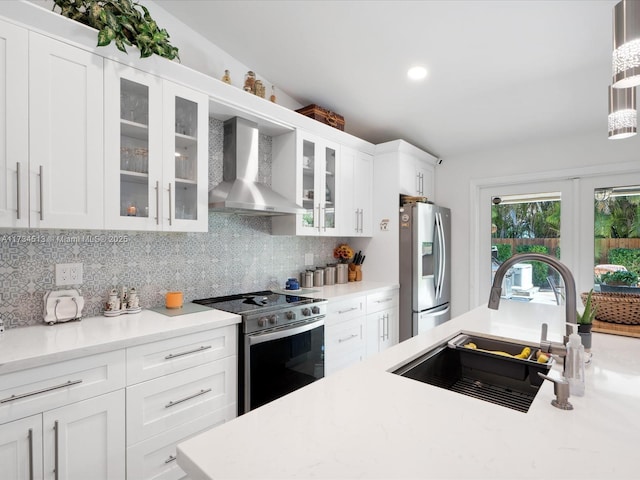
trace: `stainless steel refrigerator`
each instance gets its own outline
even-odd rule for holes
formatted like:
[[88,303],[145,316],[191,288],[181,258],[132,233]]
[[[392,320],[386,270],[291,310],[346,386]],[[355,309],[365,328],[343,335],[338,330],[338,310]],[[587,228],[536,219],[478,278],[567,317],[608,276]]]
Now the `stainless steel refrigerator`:
[[399,340],[403,341],[421,332],[432,328],[450,319],[450,294],[451,290],[450,273],[451,258],[450,249],[451,213],[449,209],[426,203],[404,204],[400,209],[399,228],[399,252],[400,256],[399,267],[400,292],[399,321]]

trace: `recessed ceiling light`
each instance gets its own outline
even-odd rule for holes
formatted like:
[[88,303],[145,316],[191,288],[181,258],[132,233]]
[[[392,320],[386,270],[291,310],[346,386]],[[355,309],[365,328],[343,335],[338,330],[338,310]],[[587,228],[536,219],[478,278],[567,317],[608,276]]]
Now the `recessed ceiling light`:
[[407,71],[407,75],[409,79],[416,81],[423,80],[427,75],[427,69],[421,66],[413,66],[415,67],[412,67]]

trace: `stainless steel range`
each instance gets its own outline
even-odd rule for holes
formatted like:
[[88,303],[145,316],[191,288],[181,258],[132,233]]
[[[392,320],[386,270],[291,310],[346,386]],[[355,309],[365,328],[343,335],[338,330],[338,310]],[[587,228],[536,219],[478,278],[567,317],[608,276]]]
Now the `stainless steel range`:
[[213,308],[242,315],[241,331],[239,343],[238,411],[240,415],[322,378],[324,374],[324,321],[327,309],[327,300],[310,298],[292,294],[282,294],[268,291],[250,293],[197,300],[193,302]]

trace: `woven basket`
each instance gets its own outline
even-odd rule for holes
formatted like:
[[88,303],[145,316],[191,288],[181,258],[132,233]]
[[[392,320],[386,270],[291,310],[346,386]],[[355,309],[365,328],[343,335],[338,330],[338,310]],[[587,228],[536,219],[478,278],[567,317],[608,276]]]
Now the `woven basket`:
[[[596,309],[596,319],[602,321],[621,324],[634,325],[640,325],[640,295],[621,293],[602,293],[592,292],[592,307]],[[585,305],[588,293],[584,292],[581,296],[583,304]]]

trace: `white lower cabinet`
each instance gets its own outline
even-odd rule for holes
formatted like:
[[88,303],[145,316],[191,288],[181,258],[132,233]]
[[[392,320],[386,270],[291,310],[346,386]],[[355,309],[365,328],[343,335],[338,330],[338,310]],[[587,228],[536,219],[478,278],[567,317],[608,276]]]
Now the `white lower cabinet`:
[[4,479],[23,480],[42,478],[43,471],[42,456],[42,415],[34,415],[29,417],[14,421],[4,425],[0,426],[0,463],[1,467],[0,478]]
[[127,388],[127,444],[131,445],[206,414],[226,407],[233,402],[237,373],[235,357],[227,358],[138,384]]
[[124,390],[119,390],[43,413],[44,463],[44,479],[67,480],[110,480],[125,479],[125,425]]
[[365,319],[366,297],[360,296],[344,300],[330,301],[328,305],[328,313],[325,325],[325,375],[333,374],[343,368],[362,360],[365,355]]
[[343,300],[329,301],[327,319],[325,325],[325,375],[329,375],[358,362],[369,356],[398,343],[398,289],[391,289],[364,296],[357,296]]
[[368,356],[382,351],[398,342],[399,335],[398,314],[398,290],[391,290],[367,296],[367,320],[366,318],[367,330],[366,334],[367,342],[367,346],[366,351]]
[[237,326],[224,327],[140,345],[127,349],[127,397],[126,401],[127,417],[127,478],[137,480],[148,479],[163,480],[184,478],[185,474],[175,461],[177,444],[213,427],[235,418],[237,414]]
[[127,474],[129,479],[175,480],[186,478],[185,472],[176,464],[176,445],[225,422],[235,417],[236,413],[236,405],[232,404],[223,408],[194,419],[136,444],[127,449]]
[[53,479],[57,480],[76,479],[125,479],[125,387],[124,349],[0,375],[0,423],[0,470],[0,479]]

